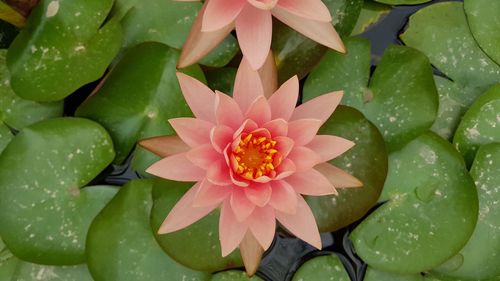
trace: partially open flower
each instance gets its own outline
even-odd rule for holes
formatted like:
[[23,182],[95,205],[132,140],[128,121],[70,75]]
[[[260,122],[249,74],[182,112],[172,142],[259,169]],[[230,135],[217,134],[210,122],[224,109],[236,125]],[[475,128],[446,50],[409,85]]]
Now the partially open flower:
[[184,67],[194,63],[210,52],[214,48],[235,28],[240,47],[253,69],[259,69],[264,62],[271,46],[272,28],[272,16],[299,32],[317,42],[330,48],[341,52],[345,52],[344,46],[339,36],[331,23],[332,19],[328,8],[319,0],[206,0],[193,25],[188,38],[183,48],[179,62],[179,67]]
[[180,200],[171,211],[160,228],[159,233],[169,233],[183,228],[197,221],[216,208],[221,208],[219,234],[223,256],[227,255],[240,245],[243,254],[252,252],[248,245],[260,245],[263,251],[269,248],[275,235],[276,219],[293,234],[317,248],[321,249],[321,239],[312,213],[302,195],[318,196],[336,194],[336,188],[358,187],[363,184],[352,176],[327,162],[343,153],[355,144],[338,136],[316,135],[321,125],[330,117],[342,98],[342,92],[328,93],[296,107],[299,89],[298,78],[294,77],[287,81],[268,99],[264,95],[262,83],[258,72],[252,70],[247,61],[243,60],[237,73],[233,98],[220,92],[213,92],[202,83],[182,73],[177,74],[184,96],[196,118],[179,118],[168,120],[179,136],[158,137],[141,141],[141,145],[165,158],[152,165],[147,172],[166,179],[196,183]]

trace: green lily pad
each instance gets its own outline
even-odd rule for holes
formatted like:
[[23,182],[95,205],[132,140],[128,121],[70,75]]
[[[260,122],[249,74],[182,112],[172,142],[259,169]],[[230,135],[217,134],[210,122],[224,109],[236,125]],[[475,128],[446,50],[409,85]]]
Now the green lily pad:
[[8,51],[2,49],[0,52],[0,120],[7,124],[11,127],[19,130],[29,125],[45,119],[62,116],[63,112],[63,102],[40,103],[22,99],[15,94],[10,86],[10,79],[7,68],[5,58]]
[[368,30],[372,26],[377,23],[392,10],[390,6],[370,1],[364,1],[362,9],[356,24],[351,34],[352,35],[358,35]]
[[118,51],[121,43],[121,29],[117,20],[111,20],[101,27],[107,16],[113,4],[113,0],[90,0],[86,1],[58,0],[42,0],[32,12],[26,26],[9,48],[7,59],[8,66],[12,76],[11,83],[16,94],[22,98],[39,101],[50,101],[61,100],[83,85],[100,78]]
[[480,145],[496,142],[500,142],[500,83],[491,88],[479,98],[477,100],[470,108],[464,116],[459,126],[456,131],[453,142],[456,148],[463,154],[467,164],[471,164]]
[[[123,48],[127,49],[144,42],[157,42],[165,44],[176,49],[180,49],[184,43],[188,35],[195,17],[201,7],[201,3],[193,2],[180,2],[173,0],[155,0],[151,1],[131,0],[118,0],[116,4],[115,11],[118,15],[122,15],[121,24],[123,28],[124,36]],[[220,67],[226,65],[235,55],[239,50],[237,42],[233,35],[229,35],[221,44],[203,59],[200,63],[214,67]]]
[[[109,131],[114,142],[117,155],[115,161],[117,163],[122,163],[134,148],[137,141],[144,138],[156,136],[173,134],[174,132],[167,120],[174,117],[193,116],[182,94],[176,76],[176,65],[178,58],[178,51],[159,43],[144,43],[131,49],[113,69],[106,81],[96,94],[84,102],[77,110],[76,115],[95,120],[104,126]],[[152,154],[143,150],[136,150],[132,164],[135,170],[142,171],[158,159]],[[190,75],[203,78],[203,75],[199,67],[195,66],[185,71]]]
[[473,231],[477,220],[478,206],[477,192],[473,181],[470,177],[461,156],[449,143],[433,133],[429,132],[415,139],[401,150],[393,153],[389,157],[389,172],[381,198],[388,201],[369,216],[354,230],[351,236],[357,254],[373,268],[394,273],[407,274],[417,273],[431,269],[441,264],[457,253],[466,243]]
[[224,93],[232,95],[234,83],[237,71],[236,68],[227,67],[225,68],[216,68],[209,70],[205,71],[205,75],[207,80],[207,84],[210,89],[215,89]]
[[242,271],[236,270],[231,270],[227,271],[224,271],[214,274],[210,280],[211,281],[262,281],[264,280],[257,276],[248,277],[246,273]]
[[[155,234],[158,242],[163,249],[175,260],[180,263],[196,270],[214,272],[243,266],[239,250],[237,250],[224,258],[221,255],[221,251],[218,232],[219,210],[217,209],[210,214],[193,224],[181,230],[172,233],[161,235]],[[157,180],[153,187],[153,199],[154,201],[151,218],[151,223],[154,234],[156,233],[162,223],[170,211],[186,191],[190,188],[192,184],[161,180]],[[185,239],[189,236],[189,240]]]
[[364,1],[360,0],[323,0],[322,2],[327,6],[332,16],[332,22],[340,36],[347,36],[351,33],[355,26],[362,9]]
[[426,281],[425,277],[419,274],[404,275],[391,273],[386,272],[377,270],[370,267],[368,267],[366,271],[364,276],[363,281]]
[[57,118],[40,122],[23,129],[9,144],[0,156],[0,229],[0,233],[5,243],[14,254],[23,260],[44,264],[77,264],[85,261],[84,245],[88,228],[92,220],[116,192],[115,188],[104,186],[96,186],[81,188],[87,184],[112,162],[114,155],[111,139],[103,128],[92,121],[76,118]]
[[452,277],[472,280],[479,279],[483,280],[500,276],[500,258],[497,257],[500,250],[500,235],[498,231],[500,224],[497,219],[500,213],[500,209],[497,204],[500,199],[500,143],[483,145],[478,152],[471,170],[471,176],[475,181],[477,188],[479,200],[479,215],[476,227],[472,236],[460,253],[462,259],[460,264],[456,267],[450,270],[440,270],[440,272]]
[[[486,55],[476,42],[471,33],[464,10],[463,3],[459,2],[444,2],[431,5],[420,10],[411,16],[407,30],[400,36],[406,45],[418,49],[428,56],[432,64],[440,70],[456,84],[455,88],[459,88],[461,93],[468,93],[464,100],[465,94],[458,94],[453,98],[463,102],[448,109],[455,111],[454,116],[462,116],[470,105],[485,91],[500,80],[500,67]],[[453,131],[461,120],[457,118],[449,121],[449,130]],[[493,14],[496,9],[492,9]],[[445,119],[442,123],[447,123]]]
[[[326,52],[327,48],[298,33],[277,20],[273,20],[273,35],[272,46],[278,71],[278,80],[280,84],[287,80],[296,74],[301,79],[307,75],[321,59]],[[333,19],[333,23],[338,32],[342,36],[346,36],[350,34],[354,27],[361,11],[363,4],[363,0],[325,0],[324,3],[329,9]]]
[[5,281],[31,281],[35,280],[44,281],[91,281],[93,280],[88,270],[86,265],[68,266],[49,266],[29,263],[18,259],[6,248],[1,239],[0,240],[0,280]]
[[464,7],[470,29],[477,42],[484,51],[498,64],[500,64],[500,1],[478,0],[464,0]]
[[462,88],[452,81],[439,76],[434,77],[439,95],[439,108],[437,117],[431,128],[431,130],[446,139],[451,141],[464,112],[468,109],[468,106],[474,101],[475,97],[474,92],[471,93],[471,88]]
[[132,280],[182,280],[199,281],[208,280],[210,275],[206,273],[197,272],[182,266],[171,259],[160,247],[154,237],[149,221],[150,213],[153,203],[151,195],[152,189],[152,180],[138,180],[130,182],[120,189],[118,193],[93,221],[88,234],[86,249],[89,267],[95,280],[121,281]]
[[411,48],[400,46],[391,46],[386,50],[369,83],[370,63],[370,44],[368,40],[355,38],[350,38],[345,40],[348,51],[346,55],[329,52],[311,73],[305,83],[303,96],[304,102],[329,91],[344,90],[345,94],[341,103],[355,108],[361,111],[369,120],[375,124],[384,137],[390,151],[395,151],[430,128],[434,121],[438,108],[438,96],[432,74],[432,70],[428,60],[423,54]]
[[12,281],[31,281],[35,280],[48,281],[93,281],[91,276],[86,265],[66,266],[50,266],[28,263],[20,261],[17,267],[15,272],[12,277]]
[[329,255],[321,256],[309,260],[302,265],[297,271],[293,277],[291,281],[307,281],[326,280],[345,281],[349,281],[351,280],[342,263],[339,257],[334,254]]
[[340,157],[330,162],[355,176],[363,182],[364,186],[359,188],[338,189],[339,196],[331,196],[307,197],[306,199],[314,214],[320,231],[325,232],[335,231],[360,219],[375,205],[382,190],[387,173],[388,158],[383,138],[375,126],[356,110],[345,106],[340,106],[321,128],[318,134],[324,134],[340,136],[356,143],[354,147]]
[[13,135],[11,132],[10,128],[5,125],[4,123],[0,123],[0,154],[8,144],[14,136]]
[[392,5],[411,5],[420,4],[432,1],[433,0],[374,0],[380,3]]

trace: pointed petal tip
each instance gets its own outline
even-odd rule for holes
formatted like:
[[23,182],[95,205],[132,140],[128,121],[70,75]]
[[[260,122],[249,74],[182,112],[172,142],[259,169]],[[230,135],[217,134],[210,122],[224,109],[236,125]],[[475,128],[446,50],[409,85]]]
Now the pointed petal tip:
[[165,222],[160,226],[160,227],[157,232],[157,234],[161,235],[166,234],[173,232],[173,231],[169,225]]
[[261,261],[264,250],[252,234],[248,231],[239,246],[241,255],[245,268],[246,273],[250,277],[254,275],[257,271]]

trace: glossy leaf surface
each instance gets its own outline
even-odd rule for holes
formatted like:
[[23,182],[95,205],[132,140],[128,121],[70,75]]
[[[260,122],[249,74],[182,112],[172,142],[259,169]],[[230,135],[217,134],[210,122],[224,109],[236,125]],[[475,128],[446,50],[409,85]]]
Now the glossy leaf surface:
[[389,158],[389,172],[381,199],[388,201],[365,219],[350,236],[358,255],[371,266],[377,269],[395,273],[410,274],[429,270],[441,264],[454,255],[463,247],[473,232],[477,218],[478,202],[476,189],[460,155],[449,143],[432,133],[426,133],[411,142],[400,151],[392,153]]
[[169,257],[160,247],[156,241],[149,223],[150,212],[153,204],[151,193],[152,189],[152,181],[142,180],[128,182],[93,221],[89,231],[87,243],[87,254],[89,267],[95,280],[121,281],[144,280],[172,280],[201,281],[209,279],[209,274],[194,271],[180,265]]
[[[454,1],[433,4],[420,10],[411,16],[406,30],[400,37],[406,45],[418,49],[428,56],[432,64],[453,81],[460,90],[453,95],[453,99],[462,101],[456,104],[450,104],[449,109],[455,111],[454,116],[462,116],[470,105],[485,91],[500,80],[500,68],[479,46],[471,33],[464,10],[463,3]],[[449,120],[436,121],[442,124],[449,123],[448,131],[454,131],[460,121],[460,117]],[[437,118],[447,118],[446,114]]]
[[87,231],[92,220],[116,192],[115,188],[104,186],[94,186],[82,188],[97,176],[103,169],[109,165],[114,157],[114,151],[110,137],[102,127],[89,120],[74,118],[58,118],[43,121],[22,130],[9,144],[0,156],[0,230],[2,238],[12,252],[17,256],[27,261],[45,264],[77,264],[85,261],[84,250]]
[[54,101],[63,99],[80,87],[101,77],[111,61],[118,51],[121,43],[121,28],[116,20],[110,20],[102,26],[113,4],[113,0],[93,0],[85,1],[59,0],[42,0],[32,12],[26,26],[9,48],[7,59],[8,66],[12,76],[11,84],[17,95],[23,98],[38,101]]
[[[175,134],[167,119],[178,117],[187,117],[192,115],[190,110],[180,90],[176,75],[176,65],[179,52],[160,43],[144,43],[130,50],[115,67],[104,84],[95,95],[86,100],[77,110],[76,115],[92,119],[103,125],[109,132],[114,141],[117,154],[115,163],[122,163],[133,150],[138,140],[154,136]],[[154,162],[158,158],[144,150],[139,150],[134,156],[132,165],[139,171],[143,170]],[[197,66],[186,70],[187,74],[203,79],[203,75]]]
[[468,165],[471,164],[478,149],[481,145],[496,142],[500,142],[500,83],[491,88],[486,92],[472,105],[464,116],[455,134],[453,142],[455,146],[463,155]]
[[345,41],[348,51],[347,55],[338,54],[331,52],[327,54],[309,76],[304,87],[304,100],[308,100],[327,92],[339,90],[344,90],[345,94],[342,103],[360,110],[370,121],[374,123],[383,135],[390,152],[396,150],[430,128],[435,119],[438,108],[438,96],[432,74],[432,70],[428,60],[424,55],[413,49],[400,46],[392,46],[387,49],[382,59],[370,80],[370,43],[363,39],[351,38]]
[[307,261],[303,264],[299,268],[293,277],[291,281],[307,281],[324,280],[347,281],[351,280],[343,265],[341,261],[337,255],[331,254],[332,255],[321,256],[313,258]]

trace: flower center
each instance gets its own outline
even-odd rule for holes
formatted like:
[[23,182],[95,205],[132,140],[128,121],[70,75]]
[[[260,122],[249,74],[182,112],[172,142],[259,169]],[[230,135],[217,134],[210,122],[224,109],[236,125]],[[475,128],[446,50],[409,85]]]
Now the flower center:
[[235,168],[235,172],[244,178],[250,180],[258,178],[262,176],[266,176],[273,172],[280,161],[281,156],[275,148],[277,143],[276,141],[266,137],[257,137],[252,134],[249,134],[245,136],[243,135],[239,145],[234,149],[233,154],[237,164]]

